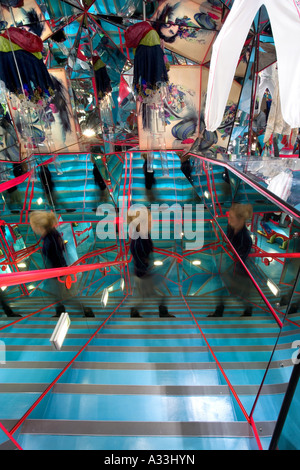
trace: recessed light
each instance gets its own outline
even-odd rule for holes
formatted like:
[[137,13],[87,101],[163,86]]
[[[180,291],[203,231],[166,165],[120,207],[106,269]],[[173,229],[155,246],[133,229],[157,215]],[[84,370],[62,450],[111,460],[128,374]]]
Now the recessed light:
[[102,307],[105,307],[107,303],[109,294],[108,289],[105,288],[103,291],[102,295],[101,300]]
[[50,339],[50,341],[57,350],[60,350],[63,344],[65,338],[67,334],[69,327],[71,323],[69,316],[67,312],[65,312],[61,314],[56,326]]
[[279,295],[280,291],[279,287],[271,280],[269,279],[268,278],[267,285],[272,293],[277,297]]

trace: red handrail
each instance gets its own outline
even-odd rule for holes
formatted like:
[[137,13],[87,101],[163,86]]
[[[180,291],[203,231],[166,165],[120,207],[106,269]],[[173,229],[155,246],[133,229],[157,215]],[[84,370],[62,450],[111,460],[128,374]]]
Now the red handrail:
[[16,273],[12,273],[0,274],[0,286],[11,286],[31,282],[53,278],[67,275],[71,274],[75,274],[79,272],[85,272],[97,269],[103,269],[110,266],[119,266],[127,263],[127,261],[113,261],[111,262],[99,263],[88,265],[71,266],[62,268],[45,269],[36,271],[25,271]]
[[0,427],[1,429],[8,437],[16,446],[19,450],[24,450],[21,447],[11,434],[11,433],[8,432],[1,422],[0,423]]

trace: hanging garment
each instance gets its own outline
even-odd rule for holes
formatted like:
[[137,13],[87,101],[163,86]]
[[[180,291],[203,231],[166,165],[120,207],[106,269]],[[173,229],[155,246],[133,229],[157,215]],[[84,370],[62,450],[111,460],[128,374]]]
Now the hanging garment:
[[232,8],[214,44],[210,67],[205,114],[205,121],[207,130],[212,131],[216,130],[221,124],[240,55],[255,16],[261,6],[266,5],[272,29],[277,56],[279,83],[283,119],[293,128],[300,127],[300,63],[299,59],[300,53],[300,2],[296,0],[235,0]]
[[106,65],[98,56],[94,55],[92,58],[93,62],[93,66],[95,77],[96,83],[96,87],[99,99],[102,100],[108,93],[112,92],[111,81],[107,71]]
[[277,70],[275,70],[274,73],[275,88],[272,97],[272,102],[268,118],[267,125],[264,138],[264,143],[268,142],[272,134],[276,134],[285,135],[289,136],[292,131],[297,133],[297,129],[293,130],[291,128],[285,121],[283,118],[282,113],[279,90],[279,85],[278,81]]
[[11,93],[22,94],[24,90],[28,97],[35,100],[36,102],[46,94],[47,97],[54,93],[55,86],[46,66],[43,61],[42,50],[43,52],[43,43],[40,37],[30,32],[19,28],[11,27],[0,35],[0,78]]
[[160,36],[148,22],[144,21],[143,22],[134,24],[126,30],[125,35],[126,47],[134,49],[134,71],[133,84],[136,91],[143,101],[153,101],[153,97],[159,94],[155,93],[161,88],[166,86],[168,82],[168,73],[165,60],[164,52],[161,46]]
[[268,190],[280,198],[284,201],[287,201],[291,193],[292,184],[293,180],[293,172],[289,170],[284,170],[286,171],[282,171],[270,180],[267,187]]

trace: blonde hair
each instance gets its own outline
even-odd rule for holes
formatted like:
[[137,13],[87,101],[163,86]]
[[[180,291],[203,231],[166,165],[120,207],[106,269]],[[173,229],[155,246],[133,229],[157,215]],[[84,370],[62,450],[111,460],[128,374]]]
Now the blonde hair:
[[251,204],[243,204],[235,203],[231,205],[230,211],[232,211],[239,220],[243,219],[244,221],[252,218],[253,212],[253,208]]
[[48,232],[50,230],[58,224],[58,222],[57,218],[53,212],[37,211],[35,211],[30,214],[30,224],[34,227],[41,228],[39,229],[45,230]]

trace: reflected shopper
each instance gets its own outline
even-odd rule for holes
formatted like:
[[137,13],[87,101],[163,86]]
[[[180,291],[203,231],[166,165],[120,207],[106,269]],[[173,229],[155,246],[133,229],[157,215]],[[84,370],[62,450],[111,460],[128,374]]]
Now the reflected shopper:
[[[229,211],[227,231],[227,237],[243,262],[246,263],[247,259],[252,247],[252,239],[249,231],[246,226],[246,221],[252,218],[253,212],[253,207],[249,204],[240,204],[233,204]],[[252,316],[252,307],[248,299],[253,291],[254,287],[245,269],[238,259],[233,268],[235,270],[221,274],[222,281],[231,295],[241,299],[244,306],[244,311],[242,316]],[[222,317],[225,306],[224,303],[224,298],[221,298],[213,315],[215,317]]]
[[[159,317],[174,317],[174,315],[170,314],[166,305],[166,301],[165,297],[158,293],[157,290],[158,279],[151,271],[151,256],[153,252],[153,245],[148,228],[148,224],[146,221],[141,221],[138,225],[134,225],[132,236],[130,243],[130,251],[132,255],[134,267],[135,294],[134,301],[134,307],[131,308],[131,318],[140,318],[141,316],[140,311],[145,302],[151,300],[157,300],[159,313]],[[149,211],[148,213],[148,222],[150,221]],[[134,221],[134,219],[129,219],[129,221]]]
[[150,203],[155,201],[155,198],[153,186],[154,184],[155,186],[156,182],[154,175],[154,170],[149,171],[148,166],[148,159],[147,154],[142,154],[142,155],[144,159],[143,169],[145,184],[146,194],[147,198]]
[[[10,188],[6,191],[7,198],[7,202],[9,209],[12,213],[19,213],[22,208],[23,201],[23,197],[21,192],[19,190],[17,185]],[[21,163],[13,163],[13,172],[14,178],[17,178],[23,175],[25,172]]]
[[7,300],[4,295],[2,290],[0,288],[0,304],[2,309],[4,313],[7,317],[21,317],[21,315],[14,313],[10,306],[9,305]]
[[[38,235],[42,237],[43,244],[42,247],[42,253],[45,259],[47,269],[67,267],[66,256],[66,251],[64,242],[60,234],[55,227],[57,226],[58,220],[53,212],[35,211],[30,214],[30,224],[33,231]],[[66,311],[64,303],[69,303],[83,311],[85,317],[95,317],[91,309],[83,306],[74,296],[76,296],[75,287],[73,283],[71,289],[67,289],[65,283],[59,282],[58,278],[48,279],[47,283],[52,296],[54,297],[57,303],[56,308],[56,316],[60,316],[60,314]]]
[[93,174],[95,185],[99,188],[100,192],[100,201],[98,202],[105,202],[109,201],[109,192],[105,181],[100,171],[96,162],[95,161],[94,157],[90,157],[93,164]]
[[39,174],[40,181],[44,191],[45,196],[50,207],[56,207],[57,205],[57,199],[56,194],[54,190],[54,184],[51,173],[48,167],[48,165],[42,165],[39,169],[38,176]]

